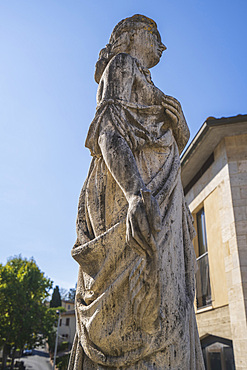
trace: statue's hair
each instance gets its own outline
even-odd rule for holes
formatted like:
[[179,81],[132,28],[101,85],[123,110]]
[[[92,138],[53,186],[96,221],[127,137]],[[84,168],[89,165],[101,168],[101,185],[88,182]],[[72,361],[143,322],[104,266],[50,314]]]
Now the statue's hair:
[[120,21],[114,28],[111,35],[109,42],[111,44],[116,41],[117,38],[123,33],[127,31],[130,31],[147,27],[146,29],[153,33],[157,36],[159,41],[161,41],[160,39],[160,35],[157,29],[157,25],[156,22],[149,18],[143,15],[137,14],[130,17],[126,18]]
[[101,77],[107,65],[112,58],[116,53],[114,49],[118,39],[123,33],[128,32],[132,32],[139,29],[147,29],[151,33],[156,35],[160,43],[161,41],[160,35],[158,31],[156,22],[149,18],[143,15],[137,14],[130,17],[126,18],[120,21],[114,28],[110,37],[109,44],[104,48],[100,51],[98,60],[95,67],[95,73],[94,77],[96,82],[99,83]]

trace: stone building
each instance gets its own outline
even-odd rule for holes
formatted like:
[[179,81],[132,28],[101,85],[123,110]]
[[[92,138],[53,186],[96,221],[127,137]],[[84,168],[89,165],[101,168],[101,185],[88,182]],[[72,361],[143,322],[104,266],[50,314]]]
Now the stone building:
[[72,346],[75,334],[76,328],[76,322],[75,315],[74,302],[72,301],[66,300],[62,300],[62,305],[66,310],[65,312],[61,313],[59,325],[59,333],[58,331],[59,337],[59,342],[67,341],[68,342],[70,347]]
[[200,338],[207,369],[247,369],[247,327],[246,323],[247,301],[247,115],[240,115],[233,117],[217,119],[211,117],[206,120],[182,156],[181,160],[183,185],[187,202],[194,218],[197,235],[193,242],[198,263],[198,269],[196,277],[197,284],[196,301],[196,314]]

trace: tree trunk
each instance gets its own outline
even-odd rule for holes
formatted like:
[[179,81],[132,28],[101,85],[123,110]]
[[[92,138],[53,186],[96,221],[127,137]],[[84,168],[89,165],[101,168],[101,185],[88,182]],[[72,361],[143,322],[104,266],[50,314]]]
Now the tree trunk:
[[15,357],[16,351],[16,347],[14,347],[12,354],[11,366],[11,370],[13,370]]
[[4,370],[6,369],[7,353],[7,346],[8,345],[4,344],[3,349],[2,365],[1,369]]

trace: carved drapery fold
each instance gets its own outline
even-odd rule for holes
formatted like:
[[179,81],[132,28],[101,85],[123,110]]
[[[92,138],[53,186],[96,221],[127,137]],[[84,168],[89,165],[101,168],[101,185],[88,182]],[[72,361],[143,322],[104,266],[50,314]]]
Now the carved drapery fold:
[[[164,356],[173,357],[177,350],[177,359],[172,360],[175,365],[183,362],[189,368],[195,352],[195,343],[190,343],[190,338],[196,336],[193,310],[195,259],[193,247],[191,243],[194,233],[191,216],[184,200],[180,174],[180,163],[178,147],[171,128],[163,122],[163,106],[143,106],[118,100],[102,101],[98,108],[94,119],[89,129],[86,145],[91,151],[93,157],[89,173],[80,197],[77,224],[78,239],[72,251],[72,255],[80,265],[76,302],[77,330],[77,344],[91,361],[108,367],[129,366],[152,354],[164,351]],[[147,187],[155,197],[160,207],[162,219],[162,230],[156,237],[157,251],[157,273],[159,286],[153,286],[148,279],[148,265],[144,258],[137,254],[125,241],[126,228],[125,224],[128,205],[122,191],[112,176],[103,159],[98,142],[100,132],[106,125],[112,130],[116,130],[127,142],[135,158],[140,173]],[[146,278],[145,299],[138,305],[138,314],[135,310],[135,299],[131,299],[134,293],[138,297],[139,291],[132,293],[140,281]],[[144,321],[138,320],[139,312],[143,313]],[[71,359],[70,369],[76,369]]]

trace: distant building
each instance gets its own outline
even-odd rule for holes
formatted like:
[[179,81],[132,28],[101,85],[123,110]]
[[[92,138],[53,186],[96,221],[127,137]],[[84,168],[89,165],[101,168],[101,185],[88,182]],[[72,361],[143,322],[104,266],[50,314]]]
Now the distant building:
[[208,370],[221,369],[247,370],[247,325],[246,321],[247,305],[247,115],[238,115],[238,116],[218,119],[208,118],[194,138],[181,158],[182,174],[182,179],[186,200],[194,218],[197,235],[193,242],[199,268],[196,275],[196,318],[205,361]]
[[66,310],[66,312],[61,313],[60,317],[59,328],[58,335],[59,333],[59,343],[63,342],[64,341],[68,341],[70,346],[73,344],[74,336],[75,336],[76,326],[75,314],[74,303],[73,301],[63,300],[62,301],[62,305]]
[[67,310],[66,311],[74,310],[74,305],[75,307],[74,301],[68,300],[63,300],[61,301],[62,307],[63,307]]

